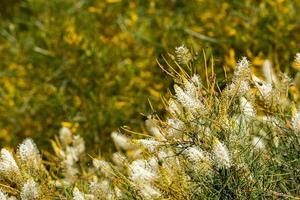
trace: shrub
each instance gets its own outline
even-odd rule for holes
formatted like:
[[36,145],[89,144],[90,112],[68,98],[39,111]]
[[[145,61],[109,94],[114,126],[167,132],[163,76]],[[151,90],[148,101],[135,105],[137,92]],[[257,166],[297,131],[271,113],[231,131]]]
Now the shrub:
[[[70,128],[64,127],[60,130],[59,137],[52,141],[54,154],[44,153],[47,160],[43,161],[40,153],[31,139],[26,139],[19,147],[15,155],[6,149],[1,149],[0,167],[1,179],[2,199],[19,197],[23,200],[30,199],[161,199],[241,199],[276,198],[297,198],[300,194],[299,181],[300,123],[299,119],[300,113],[295,104],[290,100],[287,92],[291,80],[285,75],[276,78],[270,73],[265,75],[268,82],[257,77],[250,73],[249,62],[244,56],[237,64],[232,79],[222,90],[218,86],[213,73],[208,82],[202,81],[201,77],[194,73],[195,67],[192,63],[194,56],[183,46],[177,49],[177,55],[178,63],[163,69],[175,79],[174,91],[165,102],[167,114],[164,118],[154,115],[148,116],[146,122],[149,135],[128,130],[134,136],[128,137],[124,133],[112,132],[112,138],[119,151],[113,154],[110,163],[97,156],[92,158],[92,167],[86,154],[84,142],[80,136],[72,134]],[[184,68],[191,69],[189,74]]]
[[251,59],[253,69],[260,69],[265,58],[272,60],[275,73],[281,70],[297,72],[297,68],[291,68],[288,64],[295,53],[299,43],[299,3],[293,0],[287,1],[254,1],[250,0],[240,1],[162,1],[156,0],[146,1],[110,0],[102,1],[52,0],[46,2],[42,0],[18,0],[14,6],[8,8],[8,1],[0,1],[1,12],[0,25],[0,66],[1,72],[0,85],[1,89],[0,100],[0,136],[2,145],[15,145],[26,137],[32,137],[39,145],[48,144],[48,139],[54,135],[62,122],[71,122],[80,125],[77,130],[85,139],[87,143],[99,146],[104,150],[111,149],[103,145],[109,143],[109,133],[125,123],[140,130],[142,122],[139,112],[149,113],[151,110],[147,103],[148,98],[160,111],[163,106],[159,103],[160,96],[170,83],[156,66],[156,57],[161,61],[160,54],[177,46],[179,41],[197,50],[208,47],[207,54],[209,58],[213,52],[217,66],[214,71],[218,74],[219,81],[223,79],[223,67],[230,74],[236,62],[235,58],[244,55]]

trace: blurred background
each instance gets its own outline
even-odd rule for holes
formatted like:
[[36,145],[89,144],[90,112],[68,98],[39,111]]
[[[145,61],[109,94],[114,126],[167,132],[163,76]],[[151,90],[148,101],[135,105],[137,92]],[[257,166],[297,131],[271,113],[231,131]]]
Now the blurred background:
[[154,105],[156,110],[162,110],[161,95],[165,95],[172,79],[164,74],[157,64],[157,60],[162,61],[162,55],[174,52],[174,48],[183,44],[201,55],[204,50],[208,56],[213,55],[217,71],[222,79],[223,69],[230,73],[238,57],[247,56],[252,63],[252,68],[261,69],[265,58],[272,61],[276,71],[288,72],[292,77],[298,72],[298,68],[290,64],[300,47],[300,0],[209,0],[171,0],[167,1],[155,0],[51,0],[0,0],[0,146],[15,145],[27,137],[32,137],[38,145],[47,147],[50,141],[57,133],[62,124],[66,124],[86,139],[87,146],[93,150],[110,151],[110,133],[125,124],[136,131],[143,131],[143,118],[140,113],[151,113],[149,101]]

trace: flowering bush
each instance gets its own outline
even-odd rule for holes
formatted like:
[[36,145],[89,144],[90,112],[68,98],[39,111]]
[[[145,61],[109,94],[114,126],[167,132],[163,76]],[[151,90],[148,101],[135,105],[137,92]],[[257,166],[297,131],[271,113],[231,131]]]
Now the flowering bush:
[[[193,54],[183,46],[177,49],[175,65],[163,69],[174,78],[174,91],[165,102],[167,114],[163,119],[154,114],[147,116],[145,123],[149,134],[139,133],[126,130],[136,136],[130,137],[120,131],[110,134],[119,152],[111,155],[110,162],[98,156],[89,159],[85,152],[85,144],[81,137],[73,134],[69,128],[64,127],[60,130],[59,137],[51,142],[55,154],[44,152],[43,157],[31,139],[26,139],[18,148],[15,154],[5,148],[1,150],[0,164],[1,184],[0,198],[28,200],[37,199],[72,199],[76,200],[91,199],[226,199],[291,198],[298,198],[300,194],[299,182],[300,122],[300,111],[294,103],[289,99],[288,91],[291,80],[284,74],[275,78],[271,67],[265,75],[264,80],[251,74],[248,60],[244,57],[237,63],[232,79],[224,88],[220,90],[213,73],[208,82],[203,81],[200,76],[194,73]],[[299,62],[297,54],[295,62]],[[190,69],[190,74],[184,68]]]
[[[162,62],[161,54],[177,46],[179,41],[190,46],[197,52],[207,46],[207,57],[211,56],[210,51],[215,57],[217,77],[222,80],[223,66],[229,75],[235,65],[237,57],[246,56],[252,61],[252,69],[260,70],[266,58],[272,60],[274,72],[285,71],[298,72],[299,66],[289,66],[292,57],[296,52],[300,42],[299,32],[300,28],[299,23],[300,3],[296,0],[266,0],[262,1],[246,0],[242,1],[224,0],[188,0],[184,1],[174,0],[167,1],[155,0],[53,0],[45,2],[44,0],[0,0],[0,89],[0,145],[16,145],[27,137],[31,137],[40,146],[48,147],[48,139],[54,136],[62,121],[81,124],[76,133],[82,135],[89,147],[99,146],[103,150],[109,149],[109,134],[118,127],[126,124],[140,131],[142,120],[137,113],[151,111],[147,103],[148,98],[156,107],[158,111],[163,109],[160,99],[160,94],[164,94],[171,81],[163,75],[156,65],[156,58]],[[9,3],[15,6],[8,7]],[[199,74],[205,73],[199,70]]]

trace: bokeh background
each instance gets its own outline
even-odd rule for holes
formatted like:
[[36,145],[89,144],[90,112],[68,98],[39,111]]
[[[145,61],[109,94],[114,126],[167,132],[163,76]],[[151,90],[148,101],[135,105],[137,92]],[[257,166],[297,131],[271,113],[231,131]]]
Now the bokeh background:
[[265,58],[272,60],[275,70],[286,72],[295,77],[299,69],[289,64],[300,47],[300,0],[294,0],[185,0],[170,0],[166,1],[156,0],[51,0],[0,0],[0,146],[15,145],[27,137],[32,137],[39,146],[47,146],[52,138],[56,135],[63,122],[69,122],[75,131],[84,137],[90,149],[100,149],[104,151],[110,149],[110,133],[121,126],[126,125],[137,131],[143,130],[143,118],[140,113],[146,114],[152,112],[149,101],[153,104],[158,111],[162,108],[161,95],[165,95],[172,79],[164,74],[157,64],[157,60],[162,61],[162,55],[174,52],[174,48],[183,44],[202,55],[202,51],[214,56],[217,71],[222,78],[223,69],[230,73],[239,57],[246,56],[251,60],[253,68],[261,68]]

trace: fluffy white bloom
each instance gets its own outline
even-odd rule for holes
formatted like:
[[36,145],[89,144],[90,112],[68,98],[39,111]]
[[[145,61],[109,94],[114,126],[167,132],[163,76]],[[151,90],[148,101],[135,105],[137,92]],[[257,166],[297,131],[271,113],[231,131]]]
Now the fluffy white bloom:
[[228,168],[231,166],[231,161],[229,153],[227,147],[223,144],[217,139],[215,141],[214,139],[213,151],[215,163],[218,165],[216,166]]
[[78,172],[78,170],[75,166],[76,160],[74,160],[74,156],[77,160],[78,159],[74,154],[70,153],[73,148],[68,148],[68,153],[66,153],[66,155],[63,161],[62,160],[62,164],[64,168],[64,176],[68,179],[70,180],[73,179]]
[[7,200],[8,199],[8,195],[7,197],[6,193],[4,193],[1,189],[0,192],[0,200]]
[[155,141],[157,140],[145,139],[141,139],[137,141],[140,143],[138,144],[140,144],[151,153],[154,153],[159,147],[160,145],[161,147],[161,142]]
[[76,186],[73,190],[73,200],[85,200],[84,195],[82,192],[81,193],[77,187]]
[[12,196],[9,197],[7,194],[0,189],[0,200],[17,200],[16,197]]
[[196,98],[198,97],[198,92],[197,88],[193,82],[189,81],[188,80],[184,78],[183,81],[184,89],[186,94],[191,97]]
[[157,170],[152,168],[151,167],[147,161],[145,160],[139,159],[141,160],[136,160],[131,163],[129,167],[129,169],[130,179],[135,182],[138,183],[150,182],[154,180],[154,179],[158,177],[157,173],[155,171]]
[[66,127],[62,127],[59,132],[59,138],[63,145],[67,145],[71,143],[73,139],[72,138],[72,133],[70,129]]
[[67,162],[71,165],[78,161],[79,159],[79,157],[82,152],[80,151],[78,151],[78,149],[74,147],[69,147],[69,145],[66,149],[66,162]]
[[130,178],[135,184],[135,185],[139,190],[144,199],[153,199],[157,198],[162,195],[161,194],[159,190],[152,185],[152,181],[158,177],[158,173],[157,175],[158,170],[157,159],[153,157],[148,160],[139,160],[133,161],[129,167],[129,172]]
[[112,131],[111,136],[115,144],[121,148],[125,150],[131,150],[135,148],[135,147],[129,138],[122,134],[117,132],[113,132]]
[[236,94],[238,96],[242,96],[249,92],[250,90],[251,89],[249,84],[248,81],[244,80],[237,80],[237,82],[233,82],[229,85],[228,85],[227,89],[228,87],[228,95],[231,95],[229,96]]
[[273,89],[272,84],[268,83],[265,82],[259,79],[258,77],[254,76],[253,75],[253,80],[256,86],[260,92],[262,97],[266,100],[270,100],[271,99],[273,95],[272,93]]
[[253,137],[252,141],[252,145],[257,149],[261,150],[265,148],[265,145],[262,138],[260,137],[254,136],[256,137]]
[[158,124],[157,126],[157,122],[153,119],[152,118],[151,116],[148,116],[148,119],[145,121],[145,125],[148,131],[154,136],[158,139],[162,139],[160,140],[164,139],[164,137],[160,130]]
[[20,172],[19,168],[14,158],[11,153],[7,150],[3,148],[4,149],[1,149],[0,166],[0,173],[1,173],[9,178],[11,178],[8,176],[19,174]]
[[22,187],[20,195],[22,200],[34,200],[39,198],[39,191],[38,186],[36,182],[33,180],[32,179],[28,180],[28,181],[24,183],[23,187]]
[[77,135],[73,137],[72,145],[74,150],[73,150],[76,155],[77,159],[82,153],[84,153],[85,150],[85,146],[83,138],[82,138],[78,135]]
[[150,170],[156,173],[158,172],[158,161],[156,157],[150,157],[147,161],[148,166]]
[[233,76],[234,81],[237,80],[243,79],[244,80],[248,80],[250,77],[250,75],[249,62],[246,57],[242,57],[242,59],[238,62],[235,70],[234,71],[234,78]]
[[190,49],[188,49],[183,45],[179,47],[174,48],[176,49],[175,50],[178,62],[181,64],[187,64],[192,60],[192,56],[189,50]]
[[184,150],[183,154],[186,156],[189,161],[195,164],[200,164],[198,163],[205,159],[206,159],[206,157],[204,153],[200,148],[194,147],[188,147],[188,148]]
[[36,146],[36,144],[32,141],[34,140],[27,138],[29,139],[25,139],[21,144],[18,149],[18,153],[20,160],[24,163],[30,162],[30,164],[37,167],[38,166],[41,164],[41,157],[39,151]]
[[178,100],[182,105],[183,106],[187,109],[189,109],[192,113],[196,113],[199,110],[205,111],[205,108],[201,101],[197,98],[193,96],[186,93],[182,88],[177,85],[174,85],[174,88],[176,96]]
[[297,111],[292,118],[292,127],[294,131],[299,132],[300,132],[300,111]]
[[173,137],[176,138],[181,138],[183,135],[185,128],[185,123],[178,119],[176,119],[168,118],[166,122],[168,126],[167,128],[168,137],[173,138]]
[[271,61],[267,59],[267,60],[264,61],[262,70],[267,82],[270,83],[275,83],[279,82],[277,80],[277,78],[274,72]]
[[295,57],[295,62],[300,65],[300,53],[297,53]]
[[255,109],[252,105],[246,98],[242,97],[240,99],[240,106],[241,112],[242,112],[244,116],[249,117],[254,117],[256,113]]
[[246,57],[243,57],[237,64],[235,69],[234,71],[234,75],[232,81],[233,82],[229,85],[227,85],[227,90],[226,88],[227,94],[227,95],[231,96],[236,94],[238,96],[242,96],[249,92],[250,90],[249,79],[250,81],[250,75],[249,62]]
[[209,152],[205,152],[198,147],[194,146],[192,147],[188,147],[188,148],[184,150],[183,154],[188,161],[188,168],[193,170],[194,172],[199,173],[205,173],[210,172],[212,161],[208,153]]
[[63,167],[64,171],[65,181],[64,179],[65,184],[69,184],[73,182],[75,179],[78,172],[78,170],[76,164],[79,161],[80,157],[85,150],[85,147],[84,140],[78,135],[74,136],[72,136],[71,141],[65,148],[60,154],[61,155],[63,160],[62,161],[61,163]]

